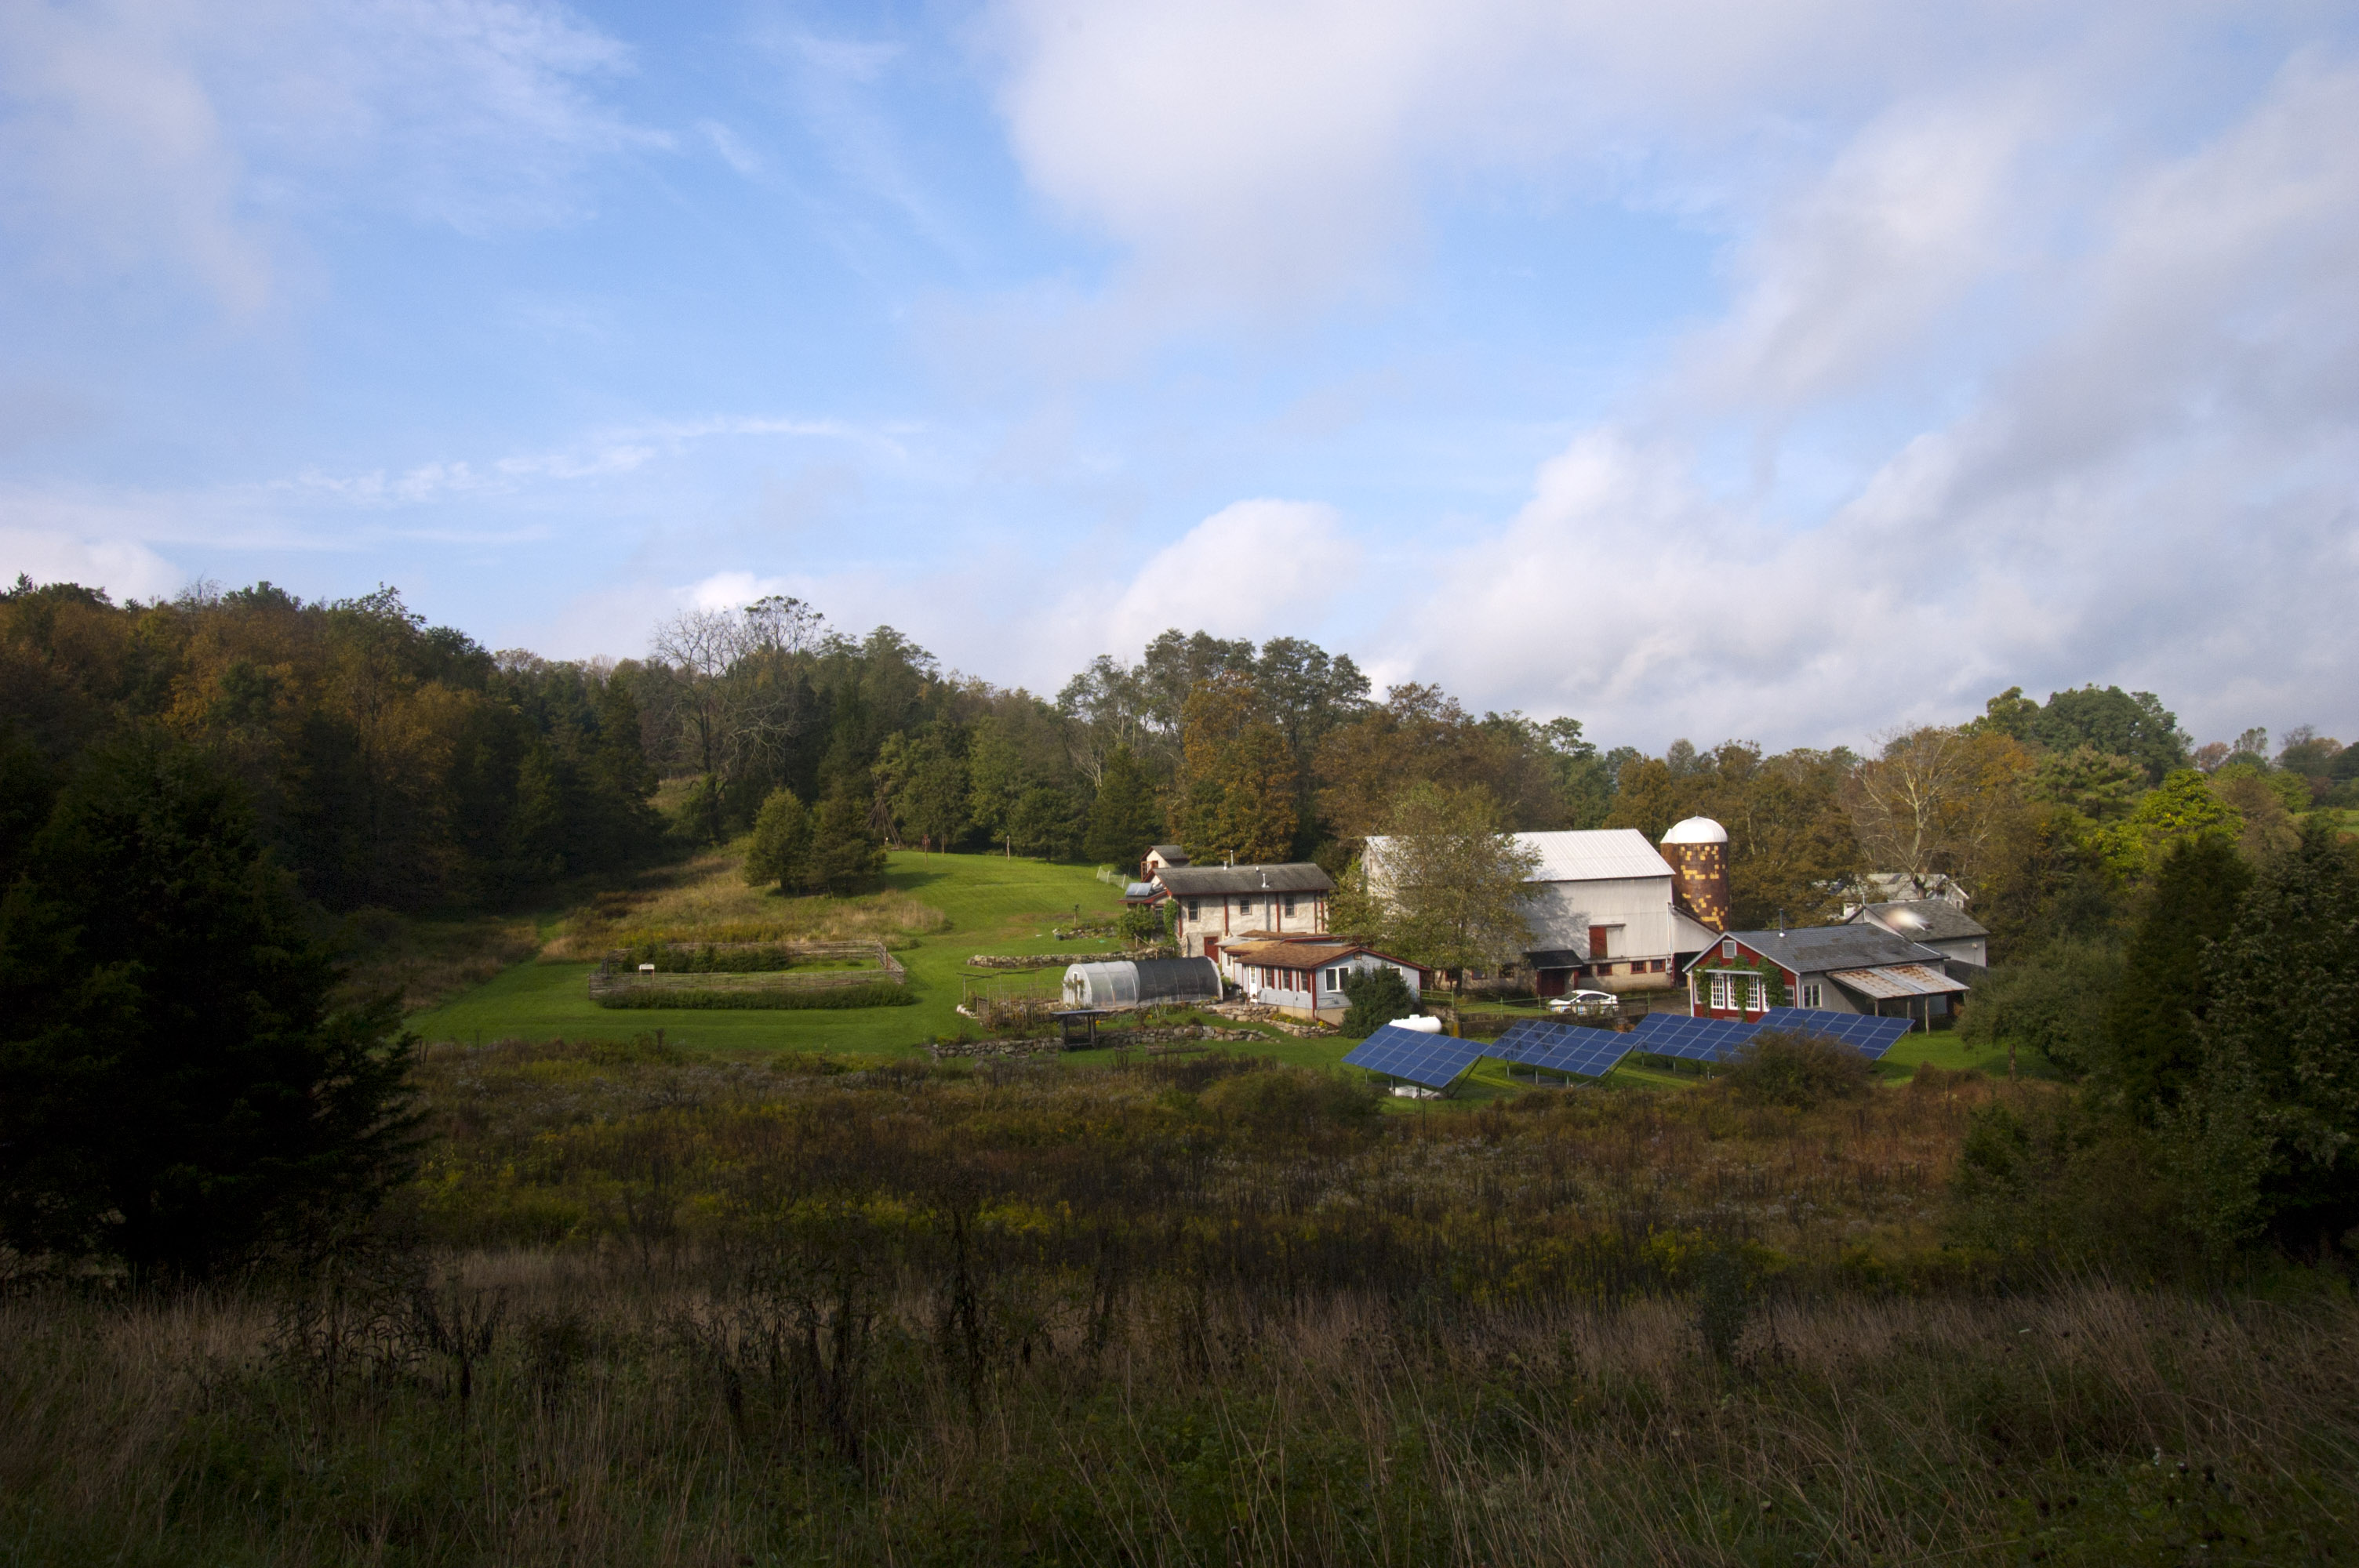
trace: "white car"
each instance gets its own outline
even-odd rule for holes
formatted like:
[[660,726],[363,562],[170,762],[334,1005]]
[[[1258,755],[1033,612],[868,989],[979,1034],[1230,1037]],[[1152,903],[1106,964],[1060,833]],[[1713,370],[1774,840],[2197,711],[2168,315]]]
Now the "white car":
[[1620,1000],[1611,993],[1595,990],[1574,990],[1549,1000],[1548,1007],[1553,1012],[1572,1014],[1578,1016],[1609,1016],[1619,1014]]

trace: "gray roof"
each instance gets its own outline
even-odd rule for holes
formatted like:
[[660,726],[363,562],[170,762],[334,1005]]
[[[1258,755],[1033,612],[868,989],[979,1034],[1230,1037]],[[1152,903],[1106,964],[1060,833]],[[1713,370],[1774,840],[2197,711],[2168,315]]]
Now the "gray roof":
[[1163,855],[1167,860],[1176,860],[1183,862],[1189,859],[1182,847],[1177,844],[1154,844],[1149,846],[1150,851]]
[[1919,942],[1954,940],[1987,936],[1988,930],[1952,903],[1943,900],[1919,900],[1869,904],[1854,914],[1852,924],[1870,923]]
[[[1942,955],[1875,925],[1860,924],[1771,931],[1732,932],[1725,934],[1797,974],[1906,964],[1941,963]],[[1688,967],[1708,968],[1718,958],[1721,945],[1716,942]]]
[[1240,866],[1230,867],[1169,867],[1158,871],[1155,880],[1170,894],[1180,897],[1227,896],[1265,892],[1325,893],[1332,891],[1334,885],[1326,871],[1312,862]]

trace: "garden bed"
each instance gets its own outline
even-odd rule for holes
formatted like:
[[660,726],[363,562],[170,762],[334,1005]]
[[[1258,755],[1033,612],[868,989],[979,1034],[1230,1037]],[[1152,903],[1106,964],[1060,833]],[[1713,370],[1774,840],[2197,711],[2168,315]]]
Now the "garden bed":
[[590,997],[602,1007],[630,1009],[780,1009],[851,1008],[898,1005],[915,1001],[907,986],[907,971],[880,941],[810,942],[656,946],[610,952],[589,979]]

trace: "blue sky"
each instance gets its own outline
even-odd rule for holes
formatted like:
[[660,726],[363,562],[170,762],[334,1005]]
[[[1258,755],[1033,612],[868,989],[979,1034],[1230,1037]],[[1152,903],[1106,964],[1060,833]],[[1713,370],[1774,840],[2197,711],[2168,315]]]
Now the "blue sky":
[[1897,723],[1962,719],[1994,690],[2101,681],[2161,691],[2202,740],[2257,723],[2359,736],[2359,40],[2347,5],[1674,0],[1644,7],[1495,0],[695,8],[474,1],[0,4],[0,567],[147,596],[266,577],[310,597],[398,585],[414,606],[498,646],[628,656],[681,607],[797,592],[850,631],[889,621],[966,672],[1049,690],[1096,651],[1130,654],[1163,625],[1319,638],[1388,679],[1438,679],[1475,705],[1579,715],[1604,740],[1858,743]]

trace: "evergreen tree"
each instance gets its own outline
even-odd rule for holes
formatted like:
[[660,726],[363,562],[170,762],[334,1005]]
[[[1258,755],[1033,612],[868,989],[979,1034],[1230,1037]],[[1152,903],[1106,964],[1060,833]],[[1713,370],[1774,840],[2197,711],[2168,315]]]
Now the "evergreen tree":
[[1344,989],[1349,1005],[1339,1031],[1347,1037],[1365,1038],[1382,1025],[1419,1012],[1417,1003],[1400,972],[1388,966],[1364,970],[1354,970],[1345,976]]
[[1069,792],[1053,786],[1037,785],[1026,791],[1018,802],[1011,820],[1011,839],[1016,849],[1049,860],[1067,860],[1078,854],[1083,832],[1082,810]]
[[190,750],[143,731],[92,752],[61,796],[0,909],[0,1238],[27,1253],[116,1255],[144,1271],[201,1275],[269,1244],[299,1239],[323,1220],[371,1205],[406,1173],[414,1119],[403,1108],[410,1040],[398,1034],[395,1000],[340,1011],[331,1000],[340,974],[328,950],[309,934],[288,879],[270,863],[244,796]]
[[2169,852],[2159,869],[2147,912],[2129,946],[2109,1014],[2103,1076],[2135,1119],[2149,1122],[2158,1110],[2174,1105],[2195,1080],[2200,1065],[2195,1029],[2204,1013],[2203,944],[2225,937],[2235,922],[2238,903],[2253,881],[2250,871],[2226,838],[2213,834],[2182,841]]
[[588,759],[591,844],[588,863],[605,869],[625,864],[652,849],[662,831],[662,821],[652,804],[660,780],[645,754],[641,712],[625,680],[612,675],[600,686],[596,736]]
[[1097,794],[1091,809],[1085,845],[1086,854],[1096,862],[1113,864],[1129,875],[1139,866],[1161,829],[1161,812],[1150,773],[1128,747],[1117,747],[1107,759]]
[[2293,849],[2262,866],[2228,935],[2207,953],[2202,980],[2210,1000],[2194,1030],[2203,1061],[2201,1077],[2178,1111],[2160,1119],[2189,1184],[2195,1227],[2219,1249],[2265,1229],[2300,1250],[2328,1250],[2359,1221],[2359,871],[2330,826],[2311,819]]
[[812,817],[810,844],[804,864],[803,881],[807,886],[838,894],[853,892],[882,873],[886,864],[886,849],[869,827],[869,803],[845,790],[828,796]]
[[748,886],[777,886],[791,892],[809,884],[808,865],[813,833],[811,816],[792,791],[781,786],[770,792],[756,816],[749,850],[741,874]]

